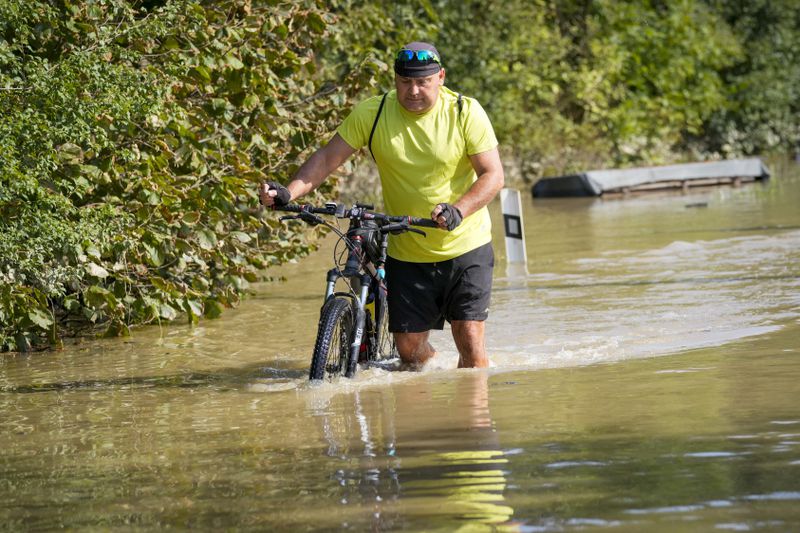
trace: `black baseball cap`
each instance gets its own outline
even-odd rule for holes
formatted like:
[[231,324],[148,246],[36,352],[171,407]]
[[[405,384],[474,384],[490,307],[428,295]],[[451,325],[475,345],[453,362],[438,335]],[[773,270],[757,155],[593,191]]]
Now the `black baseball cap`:
[[394,65],[395,73],[401,76],[413,78],[430,76],[439,72],[442,68],[441,57],[436,49],[432,44],[423,42],[411,42],[399,50],[396,56]]

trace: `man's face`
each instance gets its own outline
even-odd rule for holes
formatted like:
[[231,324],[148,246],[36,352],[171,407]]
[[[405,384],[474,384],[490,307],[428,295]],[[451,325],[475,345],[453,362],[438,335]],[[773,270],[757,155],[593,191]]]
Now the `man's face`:
[[445,72],[442,68],[438,73],[426,77],[412,78],[395,75],[395,84],[399,101],[404,108],[413,113],[423,113],[433,108],[436,102],[439,92],[439,88],[443,85],[445,77]]

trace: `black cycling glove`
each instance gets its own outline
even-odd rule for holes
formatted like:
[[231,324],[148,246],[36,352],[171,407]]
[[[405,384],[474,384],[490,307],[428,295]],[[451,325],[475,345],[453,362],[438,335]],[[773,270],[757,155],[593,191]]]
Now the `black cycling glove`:
[[439,215],[445,218],[448,231],[454,230],[462,222],[463,218],[462,214],[458,208],[448,203],[440,203],[441,211]]
[[275,205],[280,207],[286,205],[290,202],[291,198],[291,194],[286,187],[277,182],[273,181],[267,181],[266,183],[269,189],[277,190],[277,195],[273,199]]

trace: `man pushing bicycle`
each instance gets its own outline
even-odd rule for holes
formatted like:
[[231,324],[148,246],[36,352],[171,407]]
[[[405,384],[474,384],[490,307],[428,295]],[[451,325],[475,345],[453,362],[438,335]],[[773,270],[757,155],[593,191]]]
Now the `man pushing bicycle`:
[[389,329],[393,334],[401,361],[418,368],[437,354],[429,340],[431,329],[443,329],[444,321],[449,321],[459,356],[459,367],[486,367],[489,363],[485,348],[485,321],[488,316],[494,260],[491,238],[491,225],[487,205],[503,187],[504,175],[494,132],[488,116],[476,100],[459,95],[444,86],[445,74],[440,55],[432,44],[414,41],[401,49],[394,60],[395,90],[357,104],[328,144],[316,151],[300,168],[287,187],[272,181],[261,185],[260,200],[264,206],[282,206],[312,191],[359,149],[367,145],[379,170],[386,212],[431,218],[440,228],[427,231],[427,237],[411,232],[390,236],[385,278],[388,286]]

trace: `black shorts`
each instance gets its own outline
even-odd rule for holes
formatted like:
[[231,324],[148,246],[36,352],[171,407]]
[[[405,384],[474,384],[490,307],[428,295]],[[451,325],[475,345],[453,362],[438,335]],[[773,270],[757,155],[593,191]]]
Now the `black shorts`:
[[488,243],[453,259],[434,263],[417,263],[401,261],[388,257],[386,264],[386,280],[388,292],[389,330],[393,332],[422,332],[434,329],[443,329],[444,321],[463,320],[485,321],[488,317],[494,261],[492,243]]

